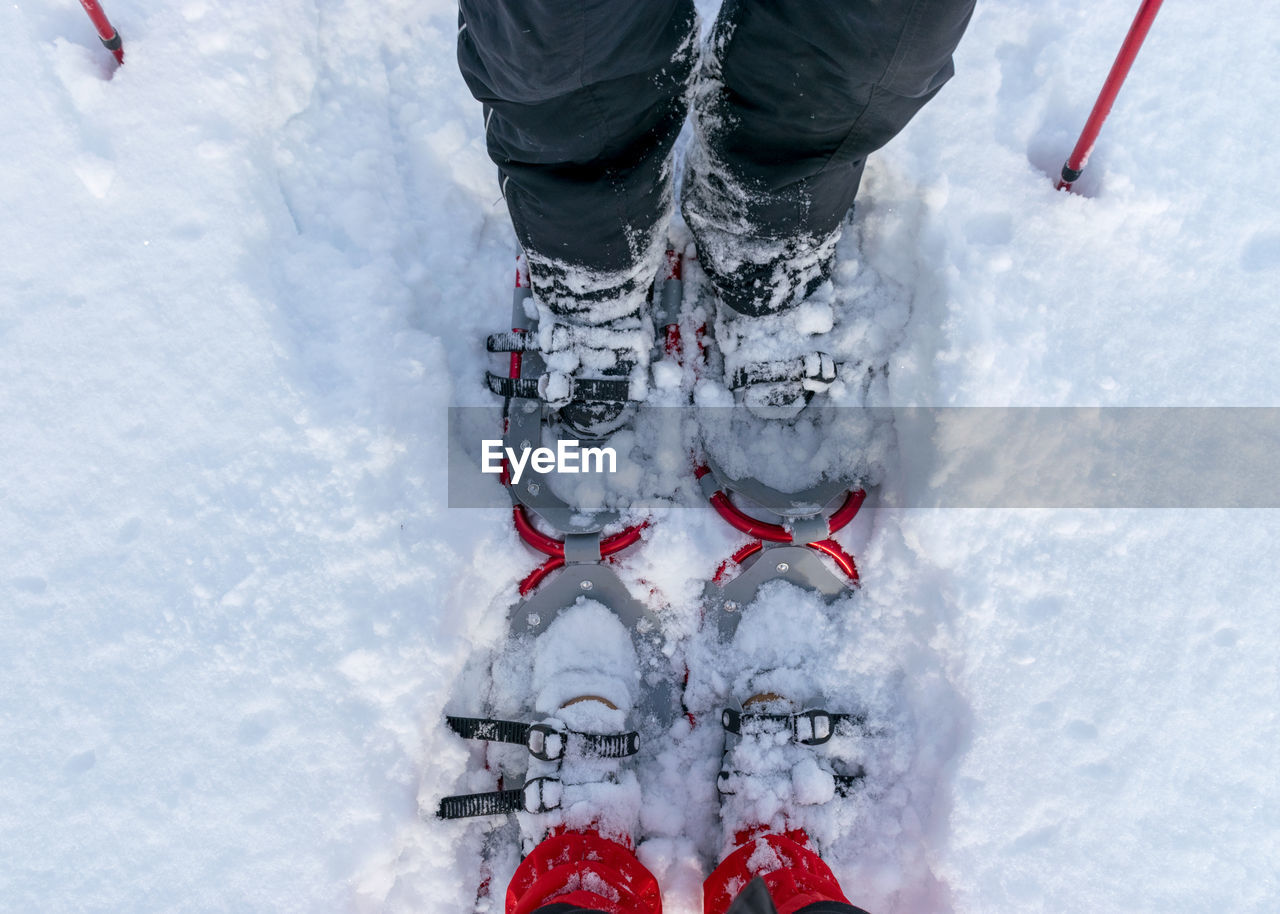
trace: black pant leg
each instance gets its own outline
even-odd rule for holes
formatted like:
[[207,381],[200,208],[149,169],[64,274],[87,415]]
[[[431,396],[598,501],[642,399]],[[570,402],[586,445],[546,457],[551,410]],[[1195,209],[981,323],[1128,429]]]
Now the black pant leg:
[[519,240],[529,258],[536,292],[555,314],[594,325],[634,312],[657,271],[672,206],[670,154],[686,113],[685,92],[697,51],[696,20],[692,0],[649,0],[643,4],[610,0],[460,0],[459,65],[472,94],[484,104],[488,150],[500,171],[500,183]]
[[683,193],[683,210],[723,301],[744,313],[766,313],[784,308],[810,293],[826,276],[840,224],[856,194],[866,156],[896,135],[954,72],[951,58],[972,13],[975,0],[725,0],[705,52],[695,88],[695,143]]

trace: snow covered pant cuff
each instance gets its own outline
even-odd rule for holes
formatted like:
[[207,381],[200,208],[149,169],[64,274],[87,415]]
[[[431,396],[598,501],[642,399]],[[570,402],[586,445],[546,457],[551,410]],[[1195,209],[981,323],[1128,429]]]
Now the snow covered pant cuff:
[[533,914],[560,910],[597,912],[601,914],[661,914],[661,896],[656,879],[624,844],[603,838],[593,832],[564,832],[544,838],[521,863],[512,878],[506,896],[506,914]]
[[814,294],[830,276],[842,230],[839,226],[822,238],[805,235],[783,240],[764,240],[753,232],[718,219],[699,202],[705,199],[705,191],[696,188],[697,178],[691,175],[686,179],[685,218],[695,238],[700,263],[714,288],[719,303],[744,316],[757,317],[789,311]]
[[664,233],[654,233],[646,249],[636,251],[628,265],[615,271],[592,270],[577,262],[546,257],[537,250],[526,247],[525,252],[529,262],[531,284],[537,301],[551,316],[564,325],[582,327],[601,327],[637,319],[649,298],[650,289],[661,266],[666,249],[666,239]]
[[[811,907],[817,912],[859,912],[844,895],[832,871],[810,847],[803,832],[789,832],[785,834],[770,833],[748,840],[727,856],[704,882],[704,914],[756,914],[756,908],[734,909],[735,898],[757,877],[761,877],[778,914],[796,914]],[[814,907],[822,904],[844,906],[829,908]]]
[[695,237],[702,262],[726,305],[747,314],[771,313],[805,297],[825,276],[841,225],[856,196],[867,156],[893,139],[954,73],[951,56],[973,12],[974,0],[890,0],[814,3],[809,0],[777,0],[767,3],[725,0],[706,44],[694,84],[694,141],[690,146],[682,195],[684,217]]
[[[487,149],[500,172],[500,184],[520,246],[529,255],[535,291],[545,304],[567,317],[589,313],[597,323],[631,312],[626,303],[642,298],[657,269],[673,201],[672,150],[687,114],[686,89],[696,56],[698,34],[693,0],[659,0],[629,4],[564,0],[460,0],[457,60],[466,83],[484,107]],[[600,315],[595,306],[610,307],[622,303],[614,315]]]

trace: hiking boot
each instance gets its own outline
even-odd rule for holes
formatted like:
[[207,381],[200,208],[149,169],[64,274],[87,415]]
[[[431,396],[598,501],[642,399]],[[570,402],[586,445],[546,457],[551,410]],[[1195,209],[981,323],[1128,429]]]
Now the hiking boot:
[[539,396],[554,410],[557,423],[580,440],[598,441],[626,426],[632,418],[634,403],[644,399],[647,392],[649,356],[653,341],[652,330],[637,316],[630,316],[594,325],[572,324],[553,316],[545,309],[540,309],[537,331],[538,347],[544,363],[544,370],[537,380]]
[[721,304],[714,329],[714,339],[723,363],[723,383],[738,403],[762,419],[791,420],[811,402],[816,394],[825,393],[837,379],[837,364],[824,345],[835,325],[829,284],[818,294],[785,312],[759,316],[745,315]]
[[640,808],[640,788],[630,764],[639,744],[638,733],[628,729],[639,690],[638,658],[629,633],[614,613],[601,604],[584,598],[558,616],[534,644],[533,677],[534,710],[540,719],[525,780],[525,810],[517,813],[526,852],[550,833],[564,831],[589,831],[631,847],[635,838]]
[[510,403],[514,399],[540,402],[550,409],[549,421],[582,441],[598,441],[626,426],[632,417],[631,404],[644,399],[648,389],[648,369],[655,336],[645,310],[653,292],[651,286],[637,287],[634,277],[610,284],[605,277],[575,274],[564,265],[542,278],[542,293],[534,294],[526,258],[519,256],[517,262],[510,331],[489,335],[486,346],[489,352],[512,354],[505,376],[487,372],[487,387]]
[[753,602],[737,611],[741,618],[720,662],[738,667],[739,673],[728,678],[728,698],[721,707],[718,722],[724,737],[721,769],[717,778],[723,841],[726,852],[758,833],[783,833],[822,825],[825,806],[854,792],[864,774],[858,760],[862,748],[864,717],[849,707],[851,697],[823,696],[821,678],[839,650],[827,605],[819,594],[780,579],[763,586]]
[[718,303],[706,376],[695,391],[702,446],[708,467],[722,487],[777,515],[788,517],[815,515],[850,491],[878,483],[890,461],[893,444],[891,410],[867,407],[884,396],[884,372],[860,360],[837,355],[858,345],[863,327],[844,328],[840,322],[848,308],[836,308],[834,287],[826,282],[814,295],[787,311],[759,316],[746,315]]

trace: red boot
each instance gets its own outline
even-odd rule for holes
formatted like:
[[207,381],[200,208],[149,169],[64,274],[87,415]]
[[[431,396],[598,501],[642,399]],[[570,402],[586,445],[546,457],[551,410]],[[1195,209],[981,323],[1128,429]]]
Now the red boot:
[[[547,905],[567,905],[608,914],[661,914],[661,899],[656,879],[637,859],[633,850],[641,800],[639,784],[631,766],[639,735],[627,731],[638,688],[637,662],[630,634],[611,610],[602,605],[585,602],[565,611],[535,643],[532,676],[536,711],[550,715],[543,724],[552,728],[540,752],[530,758],[525,785],[542,778],[536,806],[529,796],[518,816],[527,855],[514,874],[506,894],[506,914],[530,914]],[[580,649],[586,639],[592,650]]]
[[[791,701],[774,689],[803,687],[802,681],[783,669],[751,676],[748,699],[723,711],[721,723],[726,732],[725,752],[719,782],[726,855],[704,884],[704,911],[708,914],[827,914],[864,912],[850,904],[831,869],[821,859],[805,825],[817,810],[853,790],[858,776],[836,774],[823,750],[839,728],[853,728],[856,722],[848,714],[835,714]],[[759,877],[765,889],[751,884]]]
[[712,873],[704,884],[704,914],[725,914],[743,890],[757,877],[761,877],[778,914],[793,914],[821,902],[834,903],[824,908],[829,911],[861,912],[849,903],[830,868],[819,858],[803,829],[780,833],[762,832],[749,837],[744,835],[740,844]]
[[543,840],[519,866],[509,885],[506,901],[506,914],[529,914],[548,904],[564,904],[607,914],[661,914],[661,897],[656,880],[624,843],[600,837],[593,831],[556,833]]

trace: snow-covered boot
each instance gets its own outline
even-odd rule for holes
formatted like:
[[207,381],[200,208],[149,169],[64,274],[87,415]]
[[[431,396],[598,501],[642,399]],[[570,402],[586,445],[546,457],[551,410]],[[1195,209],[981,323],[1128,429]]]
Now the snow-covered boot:
[[553,409],[560,424],[582,440],[600,440],[628,423],[633,404],[644,398],[647,389],[649,356],[654,335],[637,314],[596,324],[574,324],[544,312],[538,323],[539,348],[545,362],[545,372],[538,380],[540,394]]
[[[549,612],[534,596],[512,615],[536,634],[513,641],[494,664],[490,698],[504,707],[524,703],[532,722],[491,718],[447,717],[448,726],[461,736],[508,750],[505,759],[495,756],[480,774],[500,776],[499,790],[448,797],[441,801],[436,815],[447,820],[514,812],[519,835],[501,830],[489,833],[496,840],[506,833],[507,854],[518,844],[522,858],[507,886],[507,914],[525,914],[552,903],[566,903],[590,910],[660,914],[660,897],[656,881],[633,854],[638,831],[641,791],[634,766],[643,733],[650,736],[661,726],[654,723],[654,694],[640,673],[652,646],[633,640],[629,605],[608,587],[608,570],[599,565],[571,567],[592,588],[578,586],[579,580],[556,579],[573,590],[598,593],[600,600],[582,596],[559,602],[552,600],[556,581],[540,592],[555,604]],[[503,852],[488,842],[484,854],[496,863],[483,869],[485,881],[501,872]],[[523,747],[523,754],[502,743]]]
[[640,862],[629,847],[589,830],[578,832],[559,832],[544,839],[519,865],[508,887],[505,914],[532,914],[537,911],[573,912],[577,910],[615,914],[661,914],[661,897],[657,880]]
[[[640,809],[640,788],[630,764],[639,746],[639,734],[629,727],[639,688],[637,656],[628,631],[612,611],[596,602],[583,597],[573,607],[563,612],[534,643],[533,676],[534,711],[539,718],[543,752],[533,752],[526,775],[526,808],[518,814],[526,851],[554,830],[591,831],[630,846],[634,839]],[[528,785],[538,783],[536,803]]]
[[788,832],[805,829],[822,815],[821,807],[856,790],[861,772],[837,773],[831,760],[818,750],[837,734],[852,735],[861,722],[855,715],[827,711],[823,699],[797,700],[774,689],[794,686],[801,677],[793,671],[774,670],[755,677],[750,696],[723,709],[720,723],[725,732],[724,755],[717,785],[721,798],[720,812],[725,846],[737,846],[749,835],[764,832]]
[[832,284],[824,283],[811,297],[785,311],[761,315],[745,315],[719,302],[716,306],[705,376],[695,391],[704,460],[720,486],[781,517],[815,516],[848,491],[877,483],[889,461],[891,413],[866,407],[875,399],[869,395],[879,377],[863,360],[841,352],[850,344],[838,322]]
[[[562,299],[553,307],[534,294],[527,263],[518,257],[510,329],[487,337],[487,350],[505,355],[503,372],[486,374],[487,387],[503,399],[503,448],[508,457],[502,479],[513,499],[560,534],[591,534],[620,523],[635,523],[625,489],[628,473],[604,470],[543,465],[530,458],[544,448],[559,455],[563,446],[581,443],[600,452],[616,443],[624,465],[636,444],[629,434],[638,412],[636,405],[648,397],[651,364],[655,358],[652,307],[680,297],[681,284],[663,270],[638,291],[631,289],[623,299],[579,299],[571,310]],[[512,473],[513,462],[526,461]]]
[[803,831],[784,833],[762,833],[746,841],[720,863],[704,883],[704,914],[868,914],[865,910],[850,904],[832,870],[820,857]]
[[656,881],[632,853],[639,816],[640,788],[630,764],[638,747],[638,733],[628,730],[639,687],[637,656],[628,631],[609,609],[585,598],[557,618],[535,642],[532,680],[535,710],[543,716],[543,757],[531,759],[525,785],[537,784],[538,807],[528,802],[518,817],[527,855],[513,876],[507,892],[506,914],[526,914],[553,902],[593,910],[659,914],[660,896]]
[[[655,878],[639,863],[632,852],[639,817],[640,789],[630,763],[638,746],[638,734],[627,729],[639,686],[637,656],[629,634],[617,617],[601,604],[584,599],[558,617],[535,642],[532,680],[535,710],[542,716],[541,756],[532,758],[525,783],[526,807],[518,816],[527,855],[513,876],[507,892],[507,914],[525,914],[550,903],[571,904],[584,909],[659,914],[660,896]],[[530,801],[530,785],[536,784],[538,807]]]
[[734,395],[736,402],[763,419],[792,419],[820,393],[824,393],[837,379],[837,364],[829,352],[829,337],[834,325],[834,312],[830,300],[831,287],[828,283],[812,297],[784,312],[755,316],[740,313],[723,304],[719,306],[714,327],[714,342],[723,361],[723,383]]
[[833,874],[819,856],[819,844],[859,814],[865,732],[864,717],[851,708],[852,696],[823,694],[838,647],[829,603],[819,593],[787,580],[773,580],[761,586],[749,604],[730,607],[737,624],[721,630],[727,641],[718,648],[715,659],[726,668],[739,671],[726,677],[728,696],[718,715],[725,742],[716,786],[720,795],[721,863],[708,879],[704,891],[707,914],[724,914],[742,886],[761,876],[777,910],[787,914],[820,901],[836,906],[813,910],[854,912]]
[[[825,743],[850,717],[803,705],[771,690],[775,685],[796,687],[796,676],[763,674],[739,708],[725,708],[721,721],[726,733],[725,755],[718,785],[721,792],[721,819],[726,848],[722,861],[704,884],[705,910],[710,914],[767,911],[762,900],[737,899],[740,887],[760,878],[777,913],[784,914],[800,911],[855,912],[829,867],[821,860],[816,844],[805,826],[810,807],[824,806],[856,788],[857,776],[835,774],[813,748]],[[826,901],[824,909],[808,907]]]
[[583,596],[570,606],[564,607],[533,642],[531,668],[518,650],[500,659],[515,659],[516,667],[496,669],[494,691],[512,697],[532,686],[533,722],[453,716],[446,717],[450,729],[466,739],[521,745],[528,753],[523,784],[517,788],[448,797],[441,801],[437,816],[448,819],[516,812],[525,853],[553,831],[590,829],[629,846],[633,842],[640,803],[638,782],[628,763],[640,748],[640,734],[629,727],[639,688],[637,656],[628,631],[611,609]]
[[542,403],[548,410],[547,418],[573,437],[598,442],[627,424],[632,411],[629,406],[645,398],[648,387],[648,371],[654,338],[652,325],[646,314],[647,295],[634,292],[620,300],[582,300],[572,309],[550,306],[534,295],[526,260],[518,258],[511,331],[491,335],[486,342],[488,351],[513,354],[506,377],[489,372],[486,379],[490,390],[509,401],[513,399]]

